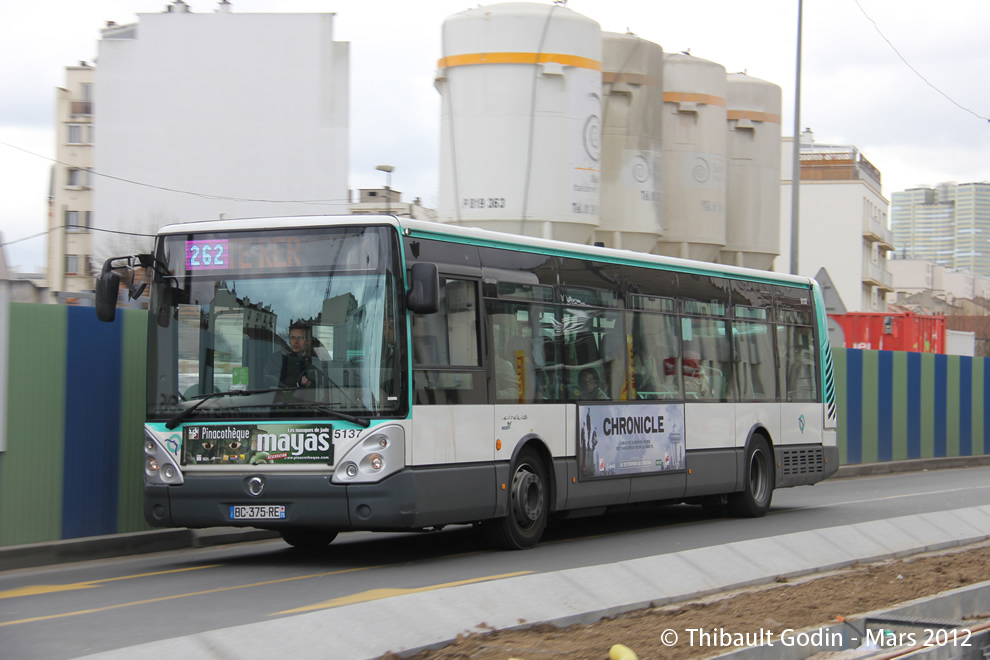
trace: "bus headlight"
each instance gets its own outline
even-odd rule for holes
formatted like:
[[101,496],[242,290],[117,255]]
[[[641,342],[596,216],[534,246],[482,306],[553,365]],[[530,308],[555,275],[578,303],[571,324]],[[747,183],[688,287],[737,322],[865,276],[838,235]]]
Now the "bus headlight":
[[[175,455],[167,450],[164,441],[158,439],[150,430],[146,429],[144,436],[145,468],[145,483],[149,485],[179,485],[185,482],[178,466]],[[177,450],[180,440],[177,434],[169,438],[167,442],[176,444]]]
[[376,428],[342,456],[335,469],[331,483],[369,483],[379,481],[403,468],[405,464],[404,433],[403,428],[395,424]]

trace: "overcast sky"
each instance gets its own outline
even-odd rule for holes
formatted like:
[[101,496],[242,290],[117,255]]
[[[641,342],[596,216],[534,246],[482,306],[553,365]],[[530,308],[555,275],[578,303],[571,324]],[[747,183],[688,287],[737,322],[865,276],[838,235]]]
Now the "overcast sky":
[[[812,129],[818,143],[853,144],[882,172],[884,196],[915,186],[990,180],[990,0],[804,0],[801,125]],[[408,201],[420,196],[428,207],[437,205],[439,97],[433,86],[443,19],[479,3],[457,0],[232,0],[234,12],[335,12],[335,39],[351,42],[350,188],[384,186],[383,174],[374,170],[375,164],[393,164],[392,186]],[[55,147],[53,123],[56,88],[64,83],[64,66],[95,59],[100,31],[109,19],[119,24],[137,22],[137,14],[163,11],[168,0],[0,0],[0,143],[0,198],[0,224],[8,264],[23,270],[40,270],[45,261],[45,238],[8,243],[46,230],[47,188]],[[567,7],[597,21],[605,31],[633,32],[671,52],[684,51],[781,86],[783,94],[783,135],[793,134],[797,0],[696,0],[690,3],[659,0],[569,0]],[[194,12],[213,12],[218,4],[213,0],[187,0]]]

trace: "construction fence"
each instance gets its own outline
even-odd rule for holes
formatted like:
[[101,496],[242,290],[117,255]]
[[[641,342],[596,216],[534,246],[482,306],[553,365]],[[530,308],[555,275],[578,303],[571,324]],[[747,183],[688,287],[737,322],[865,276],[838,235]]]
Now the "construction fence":
[[[145,530],[141,498],[143,466],[142,428],[145,405],[147,311],[119,309],[115,323],[98,323],[93,308],[17,303],[0,306],[8,333],[6,393],[6,412],[0,439],[0,546],[15,545]],[[838,437],[841,462],[847,464],[951,456],[983,455],[990,447],[990,388],[987,384],[990,359],[902,352],[833,349],[840,424]]]

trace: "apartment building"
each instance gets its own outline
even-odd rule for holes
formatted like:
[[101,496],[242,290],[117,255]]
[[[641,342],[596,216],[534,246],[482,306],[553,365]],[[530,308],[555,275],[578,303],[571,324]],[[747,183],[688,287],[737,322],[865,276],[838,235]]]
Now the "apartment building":
[[91,261],[93,214],[93,145],[95,133],[94,116],[94,97],[95,67],[85,61],[65,68],[65,86],[57,89],[55,118],[56,126],[55,164],[52,168],[47,241],[48,262],[46,284],[51,291],[72,292],[92,290],[94,273]]
[[[800,172],[798,248],[798,274],[813,277],[824,267],[847,311],[855,312],[886,311],[886,293],[893,291],[893,279],[887,268],[887,256],[894,248],[893,235],[888,226],[888,201],[881,193],[881,172],[853,145],[816,144],[810,129],[800,135]],[[793,138],[782,139],[781,234],[781,254],[775,261],[774,270],[788,272],[790,263],[792,190],[793,180],[792,154]]]

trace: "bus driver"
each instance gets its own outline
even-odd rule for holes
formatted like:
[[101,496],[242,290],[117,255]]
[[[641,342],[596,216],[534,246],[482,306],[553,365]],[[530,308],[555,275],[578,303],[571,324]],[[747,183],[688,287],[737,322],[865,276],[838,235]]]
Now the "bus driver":
[[313,356],[310,329],[308,325],[297,321],[290,325],[289,336],[289,346],[292,352],[270,358],[265,370],[266,374],[271,378],[276,379],[281,387],[296,388],[304,388],[313,386],[319,369],[319,361]]

